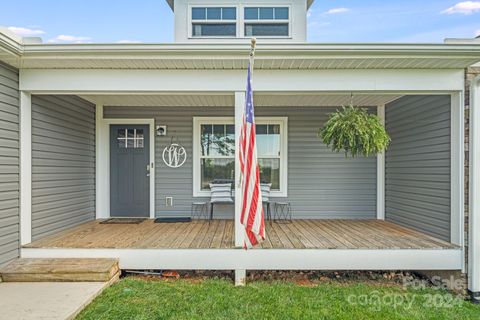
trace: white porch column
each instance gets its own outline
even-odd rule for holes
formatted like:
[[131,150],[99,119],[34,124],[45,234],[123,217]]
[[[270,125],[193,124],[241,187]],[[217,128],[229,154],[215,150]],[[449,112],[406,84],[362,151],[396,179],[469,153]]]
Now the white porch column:
[[236,91],[235,94],[235,156],[235,223],[235,247],[242,247],[244,242],[244,234],[243,227],[240,222],[241,208],[241,191],[238,187],[238,183],[240,178],[240,164],[238,160],[239,158],[239,146],[240,132],[242,124],[243,109],[245,102],[245,97],[246,95],[244,91]]
[[20,94],[20,172],[20,241],[22,245],[30,243],[32,240],[32,159],[32,138],[31,134],[32,130],[32,116],[31,95],[29,92],[21,91]]
[[469,152],[469,241],[468,245],[469,249],[468,262],[469,260],[468,271],[468,288],[471,293],[474,300],[480,303],[480,76],[477,76],[472,82],[471,86],[470,107]]
[[[385,220],[385,151],[381,151],[383,152],[377,154],[377,219],[381,220]],[[385,105],[378,105],[377,108],[377,115],[381,121],[384,126],[385,124]]]
[[108,145],[108,141],[104,141],[106,136],[108,140],[108,134],[104,133],[105,128],[103,120],[103,105],[99,104],[96,104],[96,143],[95,147],[96,161],[95,175],[96,179],[96,219],[107,218],[109,217],[109,210],[110,200],[108,191],[109,189],[109,183],[108,179],[105,179],[105,172],[110,169],[107,167],[108,159],[104,159],[105,153],[103,149]]
[[462,92],[458,92],[451,94],[451,189],[451,243],[461,246],[463,245],[464,229],[464,172],[464,107],[465,103]]

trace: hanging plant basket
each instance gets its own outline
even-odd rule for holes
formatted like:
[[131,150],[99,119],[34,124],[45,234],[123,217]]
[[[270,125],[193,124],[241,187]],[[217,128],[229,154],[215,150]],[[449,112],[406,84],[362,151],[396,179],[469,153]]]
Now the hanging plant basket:
[[326,145],[336,152],[344,152],[346,156],[354,156],[362,155],[366,157],[378,154],[386,149],[390,141],[390,138],[380,120],[376,115],[368,113],[367,109],[356,107],[351,105],[342,107],[342,109],[330,114],[328,120],[319,132],[319,136]]

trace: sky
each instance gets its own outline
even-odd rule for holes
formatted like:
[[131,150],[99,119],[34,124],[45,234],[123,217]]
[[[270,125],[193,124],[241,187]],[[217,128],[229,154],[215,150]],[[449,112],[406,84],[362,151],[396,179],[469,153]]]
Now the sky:
[[[307,27],[308,41],[313,42],[441,42],[446,38],[470,38],[480,35],[480,1],[436,0],[425,1],[401,0],[316,0],[308,12]],[[173,42],[173,13],[165,0],[22,0],[13,1],[0,0],[0,26],[8,27],[12,31],[23,36],[41,36],[44,42],[53,43],[92,43],[135,42],[158,43]]]

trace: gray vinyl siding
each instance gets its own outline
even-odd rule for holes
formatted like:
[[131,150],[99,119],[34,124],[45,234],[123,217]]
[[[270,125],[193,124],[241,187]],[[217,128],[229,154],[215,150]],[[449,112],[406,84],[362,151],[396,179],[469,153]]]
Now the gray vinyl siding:
[[18,71],[4,65],[0,63],[0,266],[18,257],[20,240],[19,231],[19,102],[18,79]]
[[450,159],[451,152],[450,141],[450,124],[451,112],[449,96],[406,96],[386,105],[386,127],[391,137],[392,141],[386,153],[386,219],[399,224],[416,229],[445,240],[450,240]]
[[[317,136],[318,129],[327,120],[327,114],[335,110],[334,108],[314,107],[295,108],[279,107],[265,107],[256,109],[257,116],[288,117],[288,200],[292,204],[293,218],[374,218],[376,214],[376,158],[347,158],[342,154],[332,153],[326,146],[322,144]],[[193,198],[192,183],[193,179],[192,158],[193,117],[220,116],[233,117],[233,107],[199,107],[104,107],[105,118],[155,118],[156,125],[167,125],[168,137],[155,137],[156,167],[156,216],[189,216],[192,201],[200,199]],[[178,136],[181,144],[187,149],[187,161],[181,168],[173,169],[166,166],[161,158],[161,152],[170,141],[172,135]],[[215,217],[233,218],[233,205],[215,208]],[[165,196],[173,196],[174,207],[165,207]]]
[[95,218],[95,106],[75,96],[32,96],[32,236],[33,240],[67,229]]

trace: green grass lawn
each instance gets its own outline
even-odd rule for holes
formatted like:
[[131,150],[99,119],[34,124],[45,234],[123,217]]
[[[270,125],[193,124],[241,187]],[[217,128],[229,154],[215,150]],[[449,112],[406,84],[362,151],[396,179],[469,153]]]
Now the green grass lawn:
[[244,287],[234,287],[231,281],[223,280],[189,281],[185,280],[173,281],[149,281],[133,277],[127,277],[107,289],[79,315],[77,319],[250,319],[466,319],[480,319],[480,306],[474,305],[455,296],[446,291],[431,289],[404,289],[399,285],[367,283],[338,283],[334,281],[306,286],[302,286],[289,282],[253,282]]

